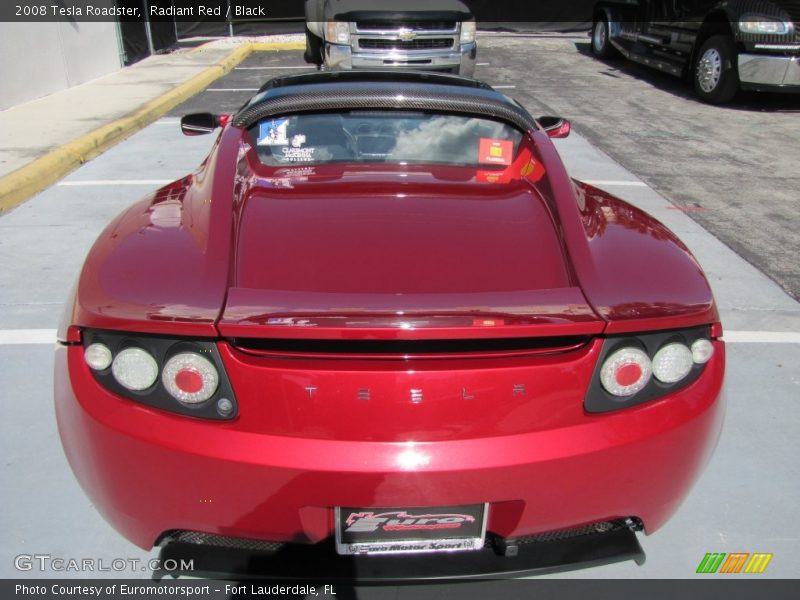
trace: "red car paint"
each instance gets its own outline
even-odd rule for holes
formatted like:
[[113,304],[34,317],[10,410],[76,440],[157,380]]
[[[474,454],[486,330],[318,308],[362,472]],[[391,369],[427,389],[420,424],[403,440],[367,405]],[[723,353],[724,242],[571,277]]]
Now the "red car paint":
[[[648,533],[658,529],[679,506],[716,445],[723,414],[724,343],[714,339],[715,352],[698,381],[654,401],[611,413],[587,414],[583,402],[605,335],[713,325],[719,321],[709,285],[692,255],[661,223],[622,201],[569,178],[548,136],[539,130],[527,133],[513,163],[492,177],[471,167],[384,165],[320,165],[309,168],[270,168],[257,161],[244,130],[227,124],[206,162],[194,173],[134,205],[107,227],[89,254],[59,339],[73,344],[56,350],[56,411],[65,452],[79,481],[101,514],[131,542],[148,549],[167,531],[183,529],[276,541],[317,542],[331,535],[333,507],[452,506],[489,502],[489,532],[513,538],[631,515],[641,519]],[[214,338],[239,403],[238,418],[220,423],[155,410],[111,393],[94,379],[76,342],[83,328]],[[548,351],[455,353],[438,357],[299,354],[246,348],[232,339],[280,338],[354,340],[491,339],[578,336],[584,340]],[[423,390],[423,402],[410,402],[410,390]]]
[[[298,363],[290,370],[254,364],[220,342],[232,380],[240,382],[241,418],[231,424],[208,423],[139,406],[99,388],[85,364],[80,347],[58,348],[56,364],[57,414],[69,462],[97,509],[122,534],[140,547],[150,548],[164,531],[182,529],[277,541],[316,542],[331,535],[333,506],[455,505],[490,502],[488,530],[502,536],[520,536],[630,515],[640,516],[649,534],[659,528],[680,505],[715,447],[723,415],[723,403],[718,400],[724,368],[724,345],[716,341],[716,352],[701,379],[676,395],[616,413],[587,416],[575,394],[590,375],[597,344],[558,366],[549,381],[540,382],[520,408],[506,384],[522,377],[535,382],[546,370],[547,360],[512,361],[471,359],[457,372],[409,373],[404,364],[382,369],[372,363],[365,379],[387,388],[424,381],[437,401],[414,406],[397,396],[367,406],[349,394],[336,395],[337,408],[330,407],[330,397],[303,397],[302,385],[336,379],[339,387],[351,390],[364,386],[363,365]],[[463,372],[469,375],[465,384],[484,396],[472,406],[459,395]],[[294,386],[286,396],[277,396],[281,384]],[[569,381],[576,381],[572,388],[552,390]]]

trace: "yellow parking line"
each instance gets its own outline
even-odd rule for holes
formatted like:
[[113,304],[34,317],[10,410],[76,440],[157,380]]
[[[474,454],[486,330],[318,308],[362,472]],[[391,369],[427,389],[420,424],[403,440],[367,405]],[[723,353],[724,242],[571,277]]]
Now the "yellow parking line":
[[19,205],[38,192],[48,187],[85,162],[97,156],[139,130],[145,127],[202,90],[242,62],[253,52],[304,49],[304,44],[297,42],[246,42],[233,49],[227,56],[197,75],[162,95],[148,102],[134,112],[83,135],[53,150],[18,169],[0,178],[0,214]]

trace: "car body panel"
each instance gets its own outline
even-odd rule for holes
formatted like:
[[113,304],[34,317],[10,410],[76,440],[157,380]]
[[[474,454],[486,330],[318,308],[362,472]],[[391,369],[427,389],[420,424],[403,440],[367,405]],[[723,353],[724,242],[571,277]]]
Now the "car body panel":
[[[595,416],[559,428],[502,436],[503,425],[483,418],[487,430],[495,428],[496,434],[478,438],[433,442],[371,442],[289,437],[248,431],[243,423],[218,424],[171,415],[117,397],[98,386],[85,364],[80,347],[58,348],[56,359],[56,411],[67,457],[80,483],[100,513],[129,540],[149,549],[168,529],[204,531],[256,539],[306,543],[319,541],[331,535],[333,506],[433,506],[490,502],[488,530],[507,537],[530,535],[601,520],[637,514],[648,532],[656,531],[678,507],[712,453],[722,425],[724,403],[720,397],[724,364],[724,346],[717,342],[717,352],[703,378],[681,392],[658,401],[613,414]],[[484,374],[494,390],[493,371]],[[263,401],[261,396],[247,399],[251,404]]]
[[125,211],[103,231],[89,253],[80,276],[74,303],[68,310],[70,324],[103,329],[129,329],[153,333],[168,331],[182,335],[217,336],[215,324],[226,295],[231,245],[233,188],[235,168],[229,153],[238,146],[238,131],[225,129],[207,159],[194,174],[160,189]]
[[[190,178],[165,187],[128,210],[110,225],[90,253],[81,276],[72,324],[109,330],[136,327],[151,333],[216,336],[218,319],[231,324],[265,312],[256,304],[247,316],[238,306],[225,316],[221,310],[228,289],[256,290],[267,282],[260,268],[264,262],[293,278],[289,252],[284,260],[259,244],[269,243],[248,222],[236,228],[245,213],[261,224],[274,205],[285,211],[284,218],[298,217],[298,202],[318,210],[329,202],[360,209],[341,222],[339,242],[349,235],[376,240],[373,224],[363,220],[367,205],[375,209],[375,180],[410,175],[415,198],[402,198],[405,207],[425,202],[426,213],[395,211],[406,220],[387,222],[381,227],[402,249],[393,250],[396,262],[407,256],[406,285],[427,268],[426,284],[459,286],[438,288],[443,293],[472,293],[477,269],[494,277],[494,290],[566,289],[561,309],[546,308],[542,313],[587,315],[586,308],[576,307],[574,288],[580,287],[589,306],[608,323],[608,332],[635,331],[652,328],[651,318],[663,319],[662,329],[685,327],[718,321],[712,293],[695,259],[672,233],[650,216],[589,186],[578,186],[569,178],[548,136],[533,131],[532,140],[495,183],[477,183],[480,171],[466,167],[438,170],[439,176],[460,177],[462,181],[448,185],[428,174],[399,167],[376,174],[372,169],[320,169],[317,175],[296,176],[292,190],[275,190],[275,175],[286,175],[287,168],[271,170],[271,178],[255,172],[252,161],[239,161],[235,185],[232,159],[246,148],[241,129],[228,125],[206,163]],[[423,257],[442,230],[428,220],[437,209],[427,201],[438,197],[440,216],[455,206],[471,208],[474,214],[457,217],[497,255],[472,249],[475,260],[458,261],[455,246],[440,279]],[[545,238],[525,242],[530,252],[544,257],[544,270],[525,274],[518,263],[503,256],[514,239],[482,230],[485,212],[499,207],[514,211],[496,219],[536,222]],[[302,244],[294,253],[315,245],[318,258],[351,265],[359,244],[332,244],[331,257],[321,251],[335,231],[328,231],[322,221],[311,218],[304,223]],[[378,295],[376,284],[382,277],[387,291],[398,274],[396,266],[383,271],[373,262],[371,278],[364,282],[362,271],[339,269],[330,274],[326,290],[352,292],[358,285]],[[533,182],[519,173],[533,159],[548,176]],[[428,249],[419,248],[420,238],[408,232],[425,221],[428,231]],[[236,244],[254,244],[241,257],[236,270],[230,271]],[[323,189],[331,196],[301,199],[304,185],[311,196]],[[381,208],[391,207],[399,192],[384,195]],[[496,197],[501,200],[465,201],[463,197]],[[450,241],[462,248],[466,245],[456,234]],[[292,203],[276,199],[291,196]],[[297,278],[284,283],[298,285]]]
[[[307,293],[376,294],[471,294],[570,287],[570,280],[562,248],[545,204],[525,181],[516,186],[396,184],[357,185],[346,180],[317,186],[307,184],[288,191],[252,189],[244,201],[237,236],[237,262],[233,280],[236,287],[255,289],[281,289]],[[293,225],[302,222],[300,230]]]
[[[195,173],[150,195],[114,220],[90,251],[59,337],[55,363],[55,401],[60,434],[69,463],[97,510],[128,539],[146,549],[180,530],[289,543],[314,543],[331,537],[334,508],[489,506],[488,536],[512,539],[610,520],[642,524],[648,533],[657,530],[679,506],[716,445],[723,417],[724,342],[711,290],[689,250],[658,221],[620,200],[570,178],[546,132],[519,106],[485,86],[447,84],[447,79],[405,73],[408,93],[396,100],[405,111],[408,98],[441,113],[443,98],[453,98],[459,115],[478,104],[475,116],[509,122],[523,135],[516,154],[501,165],[340,162],[270,166],[260,160],[248,127],[284,112],[294,90],[297,111],[340,102],[350,82],[361,78],[351,104],[372,84],[378,101],[390,103],[398,85],[380,76],[302,77],[275,88],[269,86],[224,126],[208,158]],[[161,363],[202,343],[229,384],[228,413],[214,399],[200,412],[183,405],[179,415],[157,377],[150,385],[159,402],[142,400],[149,393],[108,385],[114,366],[88,368],[84,345],[113,338],[117,357],[129,345],[157,344]],[[600,394],[598,357],[646,332],[672,340],[688,327],[714,351],[707,363],[693,361],[693,375],[682,384],[664,385],[635,405],[611,398],[600,413],[587,411],[588,394]],[[308,94],[315,85],[337,94]]]

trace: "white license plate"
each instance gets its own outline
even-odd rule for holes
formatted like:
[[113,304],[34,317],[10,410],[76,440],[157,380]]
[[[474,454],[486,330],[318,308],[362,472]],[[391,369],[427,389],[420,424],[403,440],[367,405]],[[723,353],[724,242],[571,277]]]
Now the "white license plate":
[[410,508],[368,508],[336,507],[335,512],[337,553],[346,555],[361,554],[422,553],[478,550],[484,547],[488,509],[487,503],[477,505]]

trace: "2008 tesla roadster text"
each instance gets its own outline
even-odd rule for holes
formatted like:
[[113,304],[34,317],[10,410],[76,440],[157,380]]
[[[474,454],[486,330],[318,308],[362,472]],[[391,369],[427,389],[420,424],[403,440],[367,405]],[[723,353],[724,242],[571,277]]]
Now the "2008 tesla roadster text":
[[457,572],[511,572],[644,558],[635,531],[654,532],[676,511],[714,449],[723,419],[722,387],[725,356],[717,310],[703,271],[684,245],[662,224],[620,199],[569,178],[550,138],[568,135],[569,122],[552,118],[533,119],[519,104],[477,81],[438,74],[343,72],[273,79],[235,115],[190,115],[182,123],[187,134],[223,129],[200,169],[133,205],[108,226],[88,255],[59,334],[55,372],[56,410],[63,445],[74,473],[98,510],[122,535],[145,549],[154,545],[257,550],[278,559],[304,548],[375,573],[408,564],[414,576]]

